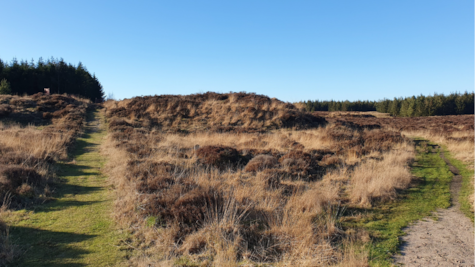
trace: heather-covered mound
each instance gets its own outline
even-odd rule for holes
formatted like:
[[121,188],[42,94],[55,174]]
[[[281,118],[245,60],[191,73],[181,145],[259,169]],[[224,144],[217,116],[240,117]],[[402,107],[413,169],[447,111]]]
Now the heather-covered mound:
[[266,130],[291,127],[301,129],[319,126],[326,123],[325,119],[299,110],[294,105],[264,96],[255,94],[237,93],[220,94],[210,92],[203,94],[181,96],[177,95],[166,95],[139,97],[119,102],[109,102],[104,105],[108,108],[106,114],[108,118],[118,117],[131,120],[147,128],[157,128],[163,131],[176,132],[182,131],[187,132],[206,130],[225,132],[261,132]]

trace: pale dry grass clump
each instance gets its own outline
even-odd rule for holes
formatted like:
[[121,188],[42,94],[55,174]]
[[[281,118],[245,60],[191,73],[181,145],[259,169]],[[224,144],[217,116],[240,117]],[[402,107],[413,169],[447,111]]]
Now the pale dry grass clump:
[[23,127],[19,125],[4,125],[0,124],[0,145],[4,147],[8,147],[13,149],[17,152],[21,152],[42,159],[65,159],[67,156],[67,149],[72,140],[74,133],[72,132],[53,132],[53,131],[46,133],[34,126],[29,126]]
[[409,168],[410,163],[414,158],[414,151],[413,146],[409,145],[401,146],[396,150],[385,153],[382,160],[378,159],[370,159],[355,168],[351,176],[351,180],[352,188],[350,192],[350,197],[353,203],[357,203],[361,205],[371,205],[372,200],[376,199],[383,200],[394,199],[397,194],[397,189],[404,189],[408,187],[412,178]]
[[339,263],[335,266],[342,267],[365,267],[370,266],[369,264],[368,257],[369,259],[368,250],[363,246],[358,246],[353,243],[350,241],[346,241],[344,245],[344,249],[341,257]]

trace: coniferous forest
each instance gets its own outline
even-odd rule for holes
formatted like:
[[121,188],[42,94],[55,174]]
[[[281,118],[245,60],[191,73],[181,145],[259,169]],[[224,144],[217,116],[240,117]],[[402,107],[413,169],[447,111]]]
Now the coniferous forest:
[[62,94],[64,93],[83,96],[95,102],[102,102],[104,99],[104,94],[102,86],[95,74],[91,75],[84,65],[80,63],[76,66],[65,62],[62,58],[58,60],[54,58],[45,61],[40,57],[38,62],[30,61],[19,61],[14,59],[9,63],[0,59],[0,81],[5,80],[9,85],[12,94],[22,95],[25,94],[29,95],[44,91],[44,88],[50,88],[50,92],[56,94]]
[[304,101],[307,111],[376,111],[384,113],[390,113],[391,116],[410,117],[448,115],[474,114],[474,93],[453,93],[449,95],[435,94],[432,96],[415,96],[403,98],[395,98],[391,100],[386,99],[378,101],[356,101],[352,102],[348,101]]

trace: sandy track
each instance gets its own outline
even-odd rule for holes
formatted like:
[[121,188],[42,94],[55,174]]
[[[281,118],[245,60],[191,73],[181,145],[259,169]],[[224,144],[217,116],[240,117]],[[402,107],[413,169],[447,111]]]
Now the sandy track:
[[410,226],[405,229],[407,235],[402,237],[403,244],[401,248],[401,255],[394,256],[396,265],[413,266],[475,266],[474,253],[474,226],[470,219],[460,212],[458,199],[458,195],[461,185],[462,178],[459,174],[459,171],[447,161],[442,152],[441,157],[446,161],[454,175],[451,185],[451,193],[453,197],[452,201],[453,205],[449,209],[439,210],[435,214],[438,220],[427,218]]

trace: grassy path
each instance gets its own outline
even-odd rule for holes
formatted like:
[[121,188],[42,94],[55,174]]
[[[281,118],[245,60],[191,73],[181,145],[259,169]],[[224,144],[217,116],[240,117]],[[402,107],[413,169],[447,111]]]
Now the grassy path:
[[72,153],[73,163],[59,163],[59,176],[63,181],[56,186],[54,195],[56,200],[35,207],[29,210],[23,210],[12,212],[7,220],[11,226],[11,237],[13,242],[19,245],[22,253],[18,261],[10,266],[118,266],[125,255],[125,251],[119,249],[118,245],[122,236],[115,228],[110,214],[112,209],[112,194],[100,169],[106,161],[99,153],[100,144],[107,131],[102,128],[102,118],[98,111],[89,116],[85,133],[77,142],[75,149]]

